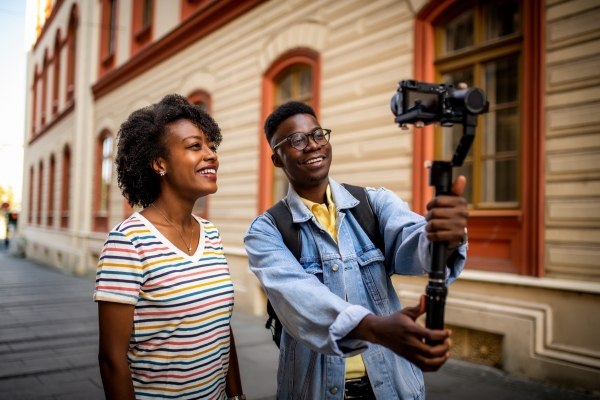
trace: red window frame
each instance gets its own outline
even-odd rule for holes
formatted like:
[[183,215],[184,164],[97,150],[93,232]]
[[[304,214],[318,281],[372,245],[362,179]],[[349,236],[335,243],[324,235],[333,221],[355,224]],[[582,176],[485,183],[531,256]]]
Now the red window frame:
[[41,225],[42,221],[42,208],[43,186],[43,174],[44,170],[43,161],[39,161],[38,174],[38,186],[37,195],[38,193],[37,202],[37,208],[36,223],[37,225]]
[[46,220],[46,224],[48,227],[52,227],[54,222],[54,188],[56,167],[56,163],[54,154],[51,154],[50,158],[49,167],[48,188],[47,209]]
[[152,42],[153,38],[153,30],[155,14],[155,1],[152,0],[151,8],[150,23],[146,26],[142,26],[143,0],[133,0],[132,25],[131,51],[131,55],[135,54],[148,44]]
[[[99,76],[102,77],[109,71],[114,68],[115,64],[117,44],[117,35],[118,29],[115,28],[118,26],[118,0],[102,0],[101,9],[101,26],[99,70]],[[110,50],[111,30],[115,27],[112,38],[114,45],[111,52]],[[112,8],[113,4],[117,8],[113,21]]]
[[[470,255],[466,266],[471,268],[516,273],[524,275],[543,276],[544,220],[543,142],[544,138],[543,118],[544,112],[544,29],[545,13],[544,3],[534,0],[523,0],[523,33],[524,81],[529,83],[523,94],[522,113],[523,117],[522,132],[531,133],[522,135],[522,185],[521,211],[473,210],[468,224]],[[453,7],[464,7],[465,3],[458,0],[433,0],[419,12],[415,21],[415,42],[414,77],[418,80],[432,82],[435,78],[435,26],[440,17],[451,11]],[[422,214],[426,212],[425,203],[434,195],[427,181],[427,172],[423,167],[424,161],[433,159],[434,145],[434,129],[432,125],[422,129],[415,129],[413,135],[413,209]],[[490,241],[495,241],[496,248],[490,251]]]
[[61,203],[60,226],[62,228],[68,228],[69,224],[69,202],[70,180],[71,156],[71,152],[69,146],[65,145],[63,152],[62,167],[61,192]]
[[34,188],[34,178],[35,180],[34,172],[34,166],[30,166],[29,183],[29,195],[28,212],[28,216],[27,220],[28,224],[32,224],[33,222],[33,212],[34,192],[33,194]]
[[67,49],[67,65],[66,94],[67,104],[75,99],[75,81],[76,65],[77,43],[77,34],[79,15],[77,4],[74,4],[71,10],[68,27],[66,43]]
[[[100,211],[101,182],[102,176],[102,170],[103,156],[102,152],[104,140],[108,137],[113,137],[110,131],[105,130],[98,136],[96,150],[95,174],[94,189],[94,202],[93,225],[93,231],[98,232],[108,232],[108,225],[110,214],[110,184],[109,186],[107,195],[108,197],[108,202],[106,211]],[[114,154],[112,156],[114,159]]]
[[272,111],[275,103],[274,94],[275,82],[280,74],[293,65],[298,64],[304,64],[311,67],[313,76],[313,91],[312,106],[318,118],[320,114],[321,61],[320,54],[312,49],[304,48],[297,48],[286,52],[276,59],[266,71],[263,76],[262,83],[262,95],[261,114],[259,130],[259,140],[260,146],[259,155],[259,176],[258,213],[261,214],[269,208],[272,204],[273,176],[272,163],[270,157],[272,151],[264,136],[263,123]]
[[52,105],[51,109],[53,118],[57,114],[59,107],[59,90],[61,59],[61,53],[62,45],[60,28],[56,33],[54,48],[53,63],[53,76],[52,99]]

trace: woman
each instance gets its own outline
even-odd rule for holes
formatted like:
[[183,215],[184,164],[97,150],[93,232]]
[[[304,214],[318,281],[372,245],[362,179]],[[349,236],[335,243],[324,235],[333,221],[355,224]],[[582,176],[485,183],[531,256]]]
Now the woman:
[[238,363],[230,320],[233,304],[233,289],[219,234],[213,224],[191,214],[196,199],[216,192],[218,163],[216,149],[222,138],[219,127],[208,114],[178,95],[167,95],[158,104],[133,112],[120,128],[116,161],[119,186],[131,206],[140,206],[144,209],[116,226],[109,234],[99,261],[94,299],[98,302],[100,331],[99,358],[102,379],[107,399],[147,399],[166,398],[189,399],[243,399]]

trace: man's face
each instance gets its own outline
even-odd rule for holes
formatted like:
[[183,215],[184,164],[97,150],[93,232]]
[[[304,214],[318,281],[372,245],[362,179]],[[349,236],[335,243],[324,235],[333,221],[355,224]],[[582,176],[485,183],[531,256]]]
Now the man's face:
[[[282,168],[295,190],[297,191],[314,187],[328,181],[328,175],[332,157],[332,148],[330,143],[324,146],[317,144],[310,136],[308,146],[303,150],[297,150],[287,141],[278,147],[271,157],[274,165],[279,168]],[[316,129],[321,127],[317,120],[312,115],[306,114],[297,114],[288,118],[281,123],[271,141],[271,147],[280,142],[292,134],[297,132],[306,133],[311,133]]]

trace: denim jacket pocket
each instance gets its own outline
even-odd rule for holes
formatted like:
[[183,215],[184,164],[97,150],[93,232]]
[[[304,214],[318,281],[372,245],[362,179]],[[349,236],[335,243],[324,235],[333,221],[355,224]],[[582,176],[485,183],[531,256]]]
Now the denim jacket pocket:
[[385,315],[389,314],[389,312],[387,281],[389,278],[387,274],[384,261],[385,259],[379,250],[375,248],[361,254],[357,257],[357,261],[360,267],[361,275],[364,283],[370,296],[374,302],[380,309],[381,312]]

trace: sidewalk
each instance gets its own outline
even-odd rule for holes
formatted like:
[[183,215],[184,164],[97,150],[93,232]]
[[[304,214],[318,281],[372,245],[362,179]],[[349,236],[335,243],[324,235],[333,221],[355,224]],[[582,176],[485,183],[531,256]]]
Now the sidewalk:
[[[91,300],[94,284],[91,280],[68,275],[26,260],[15,259],[0,250],[0,400],[34,399],[39,400],[87,400],[104,399],[97,361],[97,317],[96,306]],[[439,372],[425,375],[428,400],[480,399],[493,400],[558,399],[587,400],[595,397],[511,377],[495,369],[451,359]],[[275,399],[278,351],[264,325],[263,319],[235,312],[232,322],[241,370],[244,390],[249,400]]]

